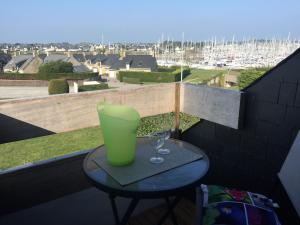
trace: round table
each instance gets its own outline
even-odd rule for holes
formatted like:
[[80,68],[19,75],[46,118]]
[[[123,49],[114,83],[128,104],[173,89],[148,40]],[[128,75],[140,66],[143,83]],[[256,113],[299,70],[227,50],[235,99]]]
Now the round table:
[[[173,142],[181,148],[200,153],[204,156],[199,160],[180,166],[125,186],[122,186],[110,176],[107,172],[97,165],[94,159],[102,155],[103,155],[104,148],[102,145],[89,153],[84,160],[83,167],[84,172],[88,179],[94,186],[108,194],[110,198],[116,224],[126,224],[138,203],[140,199],[154,199],[165,198],[168,208],[168,210],[158,223],[162,225],[166,218],[171,214],[174,225],[178,223],[172,210],[180,200],[184,192],[193,189],[199,185],[203,177],[207,172],[209,168],[209,160],[206,154],[199,148],[186,142],[174,139],[167,140]],[[124,197],[132,199],[130,204],[124,216],[121,220],[119,218],[115,201],[115,197]],[[137,138],[137,142],[141,144],[149,142],[149,138],[144,137],[140,138]],[[170,201],[169,197],[175,197],[174,201]]]

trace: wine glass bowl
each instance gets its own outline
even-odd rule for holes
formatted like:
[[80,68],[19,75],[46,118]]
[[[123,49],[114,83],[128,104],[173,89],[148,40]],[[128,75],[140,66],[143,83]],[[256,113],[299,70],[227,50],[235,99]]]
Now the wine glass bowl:
[[151,146],[155,149],[156,155],[150,158],[150,162],[156,164],[158,164],[164,162],[164,158],[161,157],[157,155],[157,154],[159,150],[164,144],[165,139],[164,136],[163,136],[159,134],[155,133],[150,136],[150,140]]
[[[171,136],[171,129],[167,129],[167,130],[160,132],[160,134],[166,142]],[[170,152],[170,149],[166,148],[161,148],[164,146],[160,146],[162,147],[158,149],[158,153],[164,155],[170,154],[171,150]],[[165,142],[164,143],[165,145]]]

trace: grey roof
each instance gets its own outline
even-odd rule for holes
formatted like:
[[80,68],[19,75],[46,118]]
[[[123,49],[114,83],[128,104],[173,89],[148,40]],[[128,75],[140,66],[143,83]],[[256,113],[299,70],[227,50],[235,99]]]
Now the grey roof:
[[90,60],[92,64],[94,64],[100,62],[104,65],[111,66],[117,62],[118,60],[119,62],[119,55],[115,54],[104,55],[104,54],[91,55],[91,54],[86,55],[82,54],[74,54],[73,57],[79,62],[84,62],[88,60]]
[[73,72],[78,73],[82,73],[91,71],[84,65],[82,64],[74,66],[73,67]]
[[4,69],[11,69],[15,68],[19,67],[18,68],[22,66],[27,60],[33,57],[32,55],[21,55],[17,56],[14,56],[4,67]]
[[88,60],[92,60],[94,56],[95,55],[88,54],[86,56],[85,54],[85,59]]
[[105,65],[111,66],[113,65],[119,61],[119,55],[113,54],[109,55],[105,56],[107,57],[101,62]]
[[65,55],[55,54],[50,54],[50,55],[45,57],[44,60],[44,64],[47,63],[55,61],[60,61],[58,60],[66,61],[68,58],[69,57]]
[[94,64],[100,62],[104,65],[110,66],[111,67],[116,63],[119,61],[119,55],[115,54],[110,54],[106,55],[102,54],[98,54],[96,55],[92,55],[86,56],[86,57],[87,60],[91,60],[91,63]]
[[82,54],[73,54],[73,57],[79,62],[85,62],[86,60],[85,56]]
[[124,60],[120,60],[118,61],[110,67],[110,69],[119,70],[121,68],[126,68],[126,64],[122,61]]
[[131,68],[136,68],[134,69],[141,68],[149,68],[152,70],[150,71],[155,71],[157,67],[157,65],[156,58],[151,56],[152,55],[128,55],[130,56],[126,56],[123,60],[119,60],[118,63],[114,64],[113,67],[110,68],[115,69],[122,69],[126,68],[126,64],[129,64]]
[[38,57],[44,61],[44,59],[45,59],[47,55],[45,54],[39,54]]
[[106,55],[102,54],[98,54],[96,55],[95,55],[90,59],[92,64],[94,64],[98,62],[102,62],[105,58],[106,60]]

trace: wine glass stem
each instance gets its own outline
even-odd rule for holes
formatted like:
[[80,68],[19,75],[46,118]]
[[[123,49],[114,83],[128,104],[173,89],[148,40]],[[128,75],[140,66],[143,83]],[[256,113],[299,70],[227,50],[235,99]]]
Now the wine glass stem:
[[156,158],[160,157],[159,156],[159,149],[161,148],[157,148],[156,151]]

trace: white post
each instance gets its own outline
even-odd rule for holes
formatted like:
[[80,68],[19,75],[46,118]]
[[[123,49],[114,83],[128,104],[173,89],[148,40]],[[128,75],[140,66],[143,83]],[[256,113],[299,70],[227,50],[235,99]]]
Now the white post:
[[74,82],[73,89],[74,87],[74,93],[78,93],[78,82]]
[[181,50],[181,83],[183,80],[183,49],[184,35],[184,31],[182,34]]

